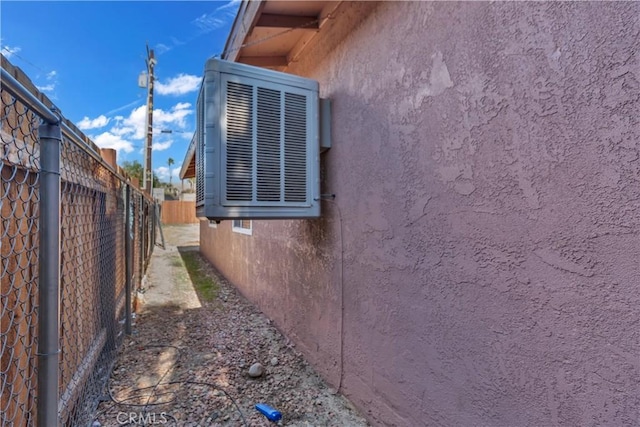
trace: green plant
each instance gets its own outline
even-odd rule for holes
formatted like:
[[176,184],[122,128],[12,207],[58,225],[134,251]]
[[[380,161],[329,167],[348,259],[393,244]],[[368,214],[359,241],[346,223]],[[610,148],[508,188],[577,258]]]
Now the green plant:
[[218,293],[219,287],[215,280],[206,273],[203,268],[204,261],[198,252],[194,251],[183,251],[181,253],[182,259],[195,289],[201,299],[209,302],[214,300]]

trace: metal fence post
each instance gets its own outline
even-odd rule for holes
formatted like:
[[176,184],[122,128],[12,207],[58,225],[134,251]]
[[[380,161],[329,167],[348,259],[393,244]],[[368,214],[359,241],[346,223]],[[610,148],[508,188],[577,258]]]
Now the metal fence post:
[[132,332],[132,250],[131,246],[132,240],[131,231],[132,233],[131,220],[131,188],[129,184],[126,184],[125,191],[125,262],[125,273],[126,277],[125,284],[125,333],[130,336]]
[[156,233],[156,215],[155,204],[153,205],[152,214],[152,218],[150,226],[151,231],[150,232],[150,244],[151,250],[155,247]]
[[39,266],[38,356],[37,426],[47,426],[58,425],[59,375],[60,290],[60,149],[62,138],[60,123],[56,124],[43,124],[39,127],[40,159],[41,166],[40,187],[39,243],[40,247]]

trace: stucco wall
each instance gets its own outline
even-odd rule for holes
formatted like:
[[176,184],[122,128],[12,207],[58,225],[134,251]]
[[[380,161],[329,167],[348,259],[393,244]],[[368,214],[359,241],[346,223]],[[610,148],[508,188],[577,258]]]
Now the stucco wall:
[[538,426],[639,425],[640,419],[640,168],[638,111],[640,106],[640,3],[510,3],[389,2],[378,6],[368,3],[347,4],[337,13],[328,36],[318,37],[290,72],[319,79],[323,96],[333,98],[333,148],[323,157],[324,191],[338,194],[335,202],[325,202],[323,218],[317,221],[255,221],[253,237],[231,233],[228,222],[215,230],[203,225],[201,241],[203,253],[288,334],[329,381],[340,388],[375,425]]

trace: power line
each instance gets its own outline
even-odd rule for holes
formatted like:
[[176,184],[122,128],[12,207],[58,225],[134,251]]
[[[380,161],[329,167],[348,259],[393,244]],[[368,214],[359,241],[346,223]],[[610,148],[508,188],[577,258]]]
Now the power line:
[[10,49],[9,48],[9,47],[5,45],[6,46],[2,46],[2,50],[6,51],[9,54],[5,56],[9,59],[13,56],[14,56],[18,58],[27,64],[47,74],[50,72],[43,69],[43,68],[33,63],[17,53],[17,52]]

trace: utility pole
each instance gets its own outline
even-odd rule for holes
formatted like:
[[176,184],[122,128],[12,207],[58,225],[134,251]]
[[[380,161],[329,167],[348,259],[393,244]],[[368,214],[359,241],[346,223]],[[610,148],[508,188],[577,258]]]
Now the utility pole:
[[146,122],[147,126],[144,175],[144,188],[149,195],[153,197],[152,150],[152,135],[153,113],[153,98],[154,76],[154,67],[157,62],[155,58],[153,49],[150,50],[147,43],[147,57],[146,61],[148,77],[147,87],[148,91],[147,102],[147,118]]

